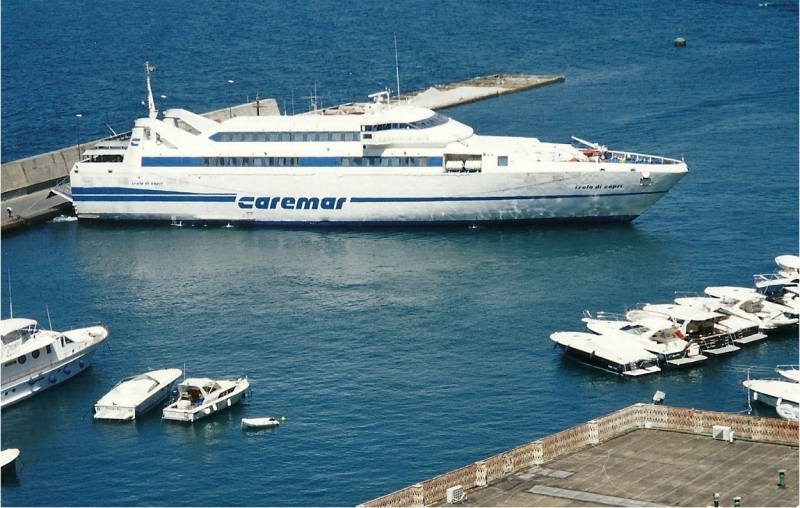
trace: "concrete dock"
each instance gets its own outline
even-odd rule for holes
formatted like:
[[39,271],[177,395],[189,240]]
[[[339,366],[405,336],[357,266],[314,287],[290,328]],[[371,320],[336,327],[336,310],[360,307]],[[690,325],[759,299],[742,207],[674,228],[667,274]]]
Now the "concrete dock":
[[784,420],[641,404],[637,404],[603,417],[365,503],[360,506],[447,506],[447,489],[462,490],[464,497],[457,504],[465,506],[714,506],[714,494],[719,494],[718,506],[735,506],[735,497],[742,506],[796,506],[800,505],[798,439],[798,423]]
[[[0,179],[2,186],[2,219],[0,225],[3,233],[21,229],[52,218],[58,215],[72,213],[72,207],[69,201],[51,192],[52,188],[68,181],[69,171],[84,150],[104,140],[98,140],[39,155],[2,164]],[[497,74],[445,85],[433,86],[421,91],[401,95],[400,99],[416,105],[435,110],[564,81],[564,76],[540,76]],[[275,99],[263,99],[229,108],[225,108],[203,114],[208,118],[221,120],[236,116],[275,115],[280,113]]]

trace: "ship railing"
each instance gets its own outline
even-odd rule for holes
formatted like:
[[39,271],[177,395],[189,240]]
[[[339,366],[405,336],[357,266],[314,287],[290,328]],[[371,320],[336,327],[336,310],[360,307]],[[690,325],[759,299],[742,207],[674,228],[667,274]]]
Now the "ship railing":
[[681,160],[632,152],[616,151],[611,150],[603,153],[603,161],[613,163],[649,164],[659,165],[674,164],[680,164]]

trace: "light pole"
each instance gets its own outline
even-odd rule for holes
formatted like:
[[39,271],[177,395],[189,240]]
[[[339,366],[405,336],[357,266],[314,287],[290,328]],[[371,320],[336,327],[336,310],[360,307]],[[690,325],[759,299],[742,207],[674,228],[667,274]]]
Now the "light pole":
[[82,118],[82,114],[75,114],[76,118],[76,136],[78,147],[78,159],[80,162],[81,158],[81,154],[80,129],[80,118]]
[[229,118],[232,118],[232,104],[230,96],[231,90],[231,86],[233,85],[234,81],[235,80],[228,80],[228,84],[229,84],[228,88],[228,92],[229,112]]

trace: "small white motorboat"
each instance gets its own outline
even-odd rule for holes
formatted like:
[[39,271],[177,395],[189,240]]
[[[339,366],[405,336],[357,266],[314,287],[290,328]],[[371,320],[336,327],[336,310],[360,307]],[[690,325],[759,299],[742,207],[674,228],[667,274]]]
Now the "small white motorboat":
[[18,449],[14,448],[11,448],[0,451],[0,472],[3,476],[16,474],[16,461],[20,453]]
[[800,421],[800,406],[789,403],[783,402],[775,406],[775,408],[777,413],[781,418],[792,421]]
[[800,366],[796,365],[778,365],[775,370],[779,375],[796,383],[800,383]]
[[193,422],[227,408],[240,401],[249,387],[249,382],[246,377],[235,380],[214,380],[207,378],[188,378],[178,384],[179,395],[177,400],[163,409],[163,419],[187,422]]
[[748,379],[743,381],[743,385],[752,393],[752,400],[761,402],[768,405],[775,407],[783,403],[791,403],[795,405],[800,405],[800,384],[792,381],[780,379]]
[[273,417],[262,417],[260,418],[242,418],[241,422],[242,428],[247,429],[272,428],[280,425],[280,421]]
[[175,368],[169,368],[149,372],[127,378],[121,381],[94,405],[94,418],[112,420],[134,420],[163,401],[169,393],[174,383],[181,376],[182,370]]

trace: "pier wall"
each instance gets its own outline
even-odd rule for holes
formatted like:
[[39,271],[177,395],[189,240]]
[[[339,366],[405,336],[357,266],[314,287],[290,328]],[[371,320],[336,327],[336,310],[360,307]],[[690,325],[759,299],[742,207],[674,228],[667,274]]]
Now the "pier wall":
[[[0,168],[0,183],[3,201],[12,198],[26,195],[56,186],[60,182],[68,177],[71,168],[85,150],[109,138],[105,138],[22,159],[5,163]],[[247,103],[229,108],[225,108],[203,114],[208,118],[215,120],[221,120],[236,116],[274,115],[279,114],[277,102],[273,99],[259,100],[258,111],[255,102]]]
[[729,426],[737,440],[747,440],[798,447],[798,422],[772,418],[755,417],[747,415],[714,412],[648,404],[637,404],[602,417],[463,467],[445,474],[402,489],[360,505],[364,507],[408,507],[427,506],[446,499],[446,489],[460,484],[466,490],[484,486],[511,473],[542,464],[589,446],[596,445],[631,431],[639,429],[665,430],[711,436],[715,425]]

